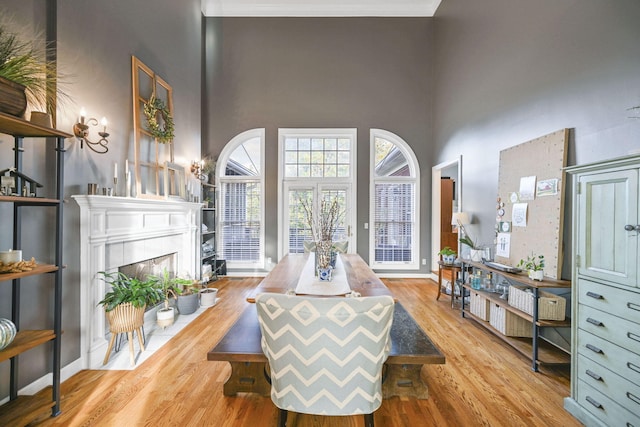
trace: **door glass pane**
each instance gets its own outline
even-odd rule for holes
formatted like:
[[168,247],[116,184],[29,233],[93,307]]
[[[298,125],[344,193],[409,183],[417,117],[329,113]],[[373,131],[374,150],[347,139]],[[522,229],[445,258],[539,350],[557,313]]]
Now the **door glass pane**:
[[312,205],[313,191],[310,189],[296,189],[289,191],[288,199],[289,225],[289,253],[304,253],[303,241],[307,240],[312,240],[311,230],[302,204]]

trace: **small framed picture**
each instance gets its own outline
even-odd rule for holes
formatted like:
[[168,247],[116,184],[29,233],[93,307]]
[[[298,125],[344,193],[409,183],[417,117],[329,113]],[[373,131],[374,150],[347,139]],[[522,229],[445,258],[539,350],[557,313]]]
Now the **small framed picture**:
[[183,166],[170,162],[165,162],[164,179],[164,185],[166,198],[183,199],[185,198],[185,170]]

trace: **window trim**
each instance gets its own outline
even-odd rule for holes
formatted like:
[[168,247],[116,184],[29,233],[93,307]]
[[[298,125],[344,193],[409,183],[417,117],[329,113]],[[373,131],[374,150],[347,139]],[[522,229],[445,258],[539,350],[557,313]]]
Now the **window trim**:
[[[216,169],[216,176],[215,183],[218,190],[216,193],[217,197],[216,204],[218,211],[216,217],[216,229],[220,230],[222,212],[221,210],[223,197],[222,192],[223,188],[222,184],[226,182],[255,182],[259,181],[259,186],[261,195],[260,206],[261,212],[260,219],[261,225],[259,239],[259,257],[257,261],[253,262],[245,262],[227,261],[227,266],[229,270],[240,269],[266,269],[265,260],[265,128],[256,128],[242,132],[231,139],[222,150],[218,158],[218,166]],[[226,166],[232,153],[243,143],[254,138],[260,138],[260,174],[254,178],[249,178],[245,176],[225,176]],[[217,250],[222,249],[222,232],[217,232]]]
[[[352,199],[351,212],[349,218],[349,224],[351,224],[351,236],[349,236],[349,252],[355,252],[355,247],[357,243],[357,134],[357,128],[278,128],[278,135],[278,234],[277,252],[279,260],[285,255],[284,251],[285,245],[283,233],[285,228],[284,214],[285,188],[285,182],[296,182],[301,184],[305,182],[313,182],[328,185],[348,182]],[[314,137],[312,136],[341,138],[348,137],[352,142],[352,148],[350,152],[350,163],[351,167],[349,178],[286,178],[284,173],[285,165],[285,138],[290,137]]]
[[[408,143],[394,133],[381,129],[371,128],[370,133],[370,177],[369,182],[370,186],[369,199],[370,203],[369,208],[369,264],[372,269],[387,270],[420,270],[420,249],[419,245],[420,237],[420,170],[417,158]],[[375,187],[377,183],[391,183],[393,182],[409,182],[414,184],[414,226],[411,249],[413,257],[413,261],[409,263],[401,262],[375,262]],[[375,176],[375,138],[385,139],[395,144],[407,158],[410,173],[410,177],[385,177],[383,178]]]

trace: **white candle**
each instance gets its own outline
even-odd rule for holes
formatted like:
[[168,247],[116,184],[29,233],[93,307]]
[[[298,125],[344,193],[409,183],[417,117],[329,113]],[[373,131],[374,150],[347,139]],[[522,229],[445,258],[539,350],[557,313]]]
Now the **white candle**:
[[117,161],[115,164],[114,162],[114,178],[117,178],[118,174],[117,169],[118,169],[117,165]]
[[125,162],[125,174],[128,175],[129,173],[129,168],[128,159],[126,159]]

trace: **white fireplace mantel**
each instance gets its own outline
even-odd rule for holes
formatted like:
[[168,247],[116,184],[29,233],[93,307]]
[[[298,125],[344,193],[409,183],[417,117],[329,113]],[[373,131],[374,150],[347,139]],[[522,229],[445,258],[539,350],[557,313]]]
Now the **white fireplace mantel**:
[[81,283],[81,355],[83,369],[91,369],[101,366],[108,345],[107,330],[103,309],[97,304],[105,295],[105,283],[95,274],[101,271],[116,271],[121,266],[173,253],[177,253],[177,273],[197,277],[199,270],[199,226],[201,204],[175,200],[165,200],[130,198],[93,195],[76,195],[72,197],[80,207]]

